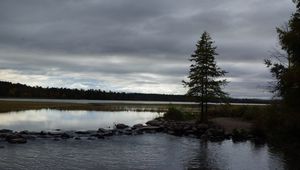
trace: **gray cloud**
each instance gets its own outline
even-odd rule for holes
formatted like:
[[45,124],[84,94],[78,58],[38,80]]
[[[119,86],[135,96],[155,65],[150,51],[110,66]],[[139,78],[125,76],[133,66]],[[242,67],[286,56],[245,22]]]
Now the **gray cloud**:
[[267,97],[271,94],[261,92],[268,81],[271,81],[269,73],[263,66],[263,59],[269,57],[269,52],[276,44],[276,36],[275,27],[280,25],[287,21],[293,10],[293,5],[291,1],[287,0],[262,1],[252,0],[246,2],[238,0],[227,1],[207,0],[189,0],[185,1],[175,0],[116,0],[112,1],[96,0],[81,1],[77,0],[29,0],[25,1],[9,0],[1,0],[0,5],[0,72],[3,80],[19,81],[33,85],[74,87],[83,88],[98,88],[111,90],[138,92],[177,93],[181,94],[185,93],[180,81],[187,75],[189,64],[188,58],[195,48],[195,44],[204,30],[210,32],[218,47],[218,63],[230,73],[226,76],[232,81],[226,89],[234,97]]

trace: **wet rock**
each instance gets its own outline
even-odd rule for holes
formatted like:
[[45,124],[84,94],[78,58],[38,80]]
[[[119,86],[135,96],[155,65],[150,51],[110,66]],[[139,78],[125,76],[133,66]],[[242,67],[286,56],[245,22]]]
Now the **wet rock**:
[[89,131],[77,131],[74,133],[84,135],[92,133]]
[[123,133],[123,134],[128,135],[133,135],[133,131],[129,129],[126,129]]
[[162,127],[154,126],[145,126],[147,127],[143,127],[139,129],[139,130],[143,132],[150,133],[160,132],[164,129]]
[[139,129],[144,127],[144,125],[142,124],[136,124],[134,125],[133,125],[132,129]]
[[200,130],[206,130],[210,127],[208,126],[210,125],[206,124],[201,123],[203,124],[198,124],[196,128]]
[[76,137],[73,139],[77,140],[81,140],[81,138],[80,137]]
[[213,127],[215,128],[209,128],[201,137],[201,139],[208,140],[212,142],[217,142],[222,141],[226,138],[225,137],[224,129]]
[[242,129],[234,129],[232,132],[232,141],[235,142],[240,142],[245,141],[249,138],[247,138],[248,136],[248,132],[246,130]]
[[147,125],[152,126],[160,126],[164,123],[162,121],[158,120],[153,120],[146,122]]
[[99,139],[104,139],[104,135],[99,133],[91,135],[93,137],[97,137]]
[[99,128],[97,132],[99,133],[103,133],[107,132],[107,130],[103,128]]
[[94,137],[88,137],[87,140],[96,140],[96,138]]
[[18,134],[11,134],[13,135],[9,135],[6,137],[6,141],[13,144],[22,144],[27,143],[27,139],[22,136]]
[[2,129],[1,128],[0,133],[12,133],[14,131],[7,129]]
[[22,135],[23,137],[29,140],[35,140],[36,138],[36,136],[32,135],[25,134],[27,135]]
[[112,131],[108,131],[100,134],[102,134],[102,135],[106,137],[111,136],[115,135],[114,134],[114,132]]
[[129,127],[128,125],[122,124],[117,124],[115,125],[116,129],[125,129]]
[[23,130],[25,131],[20,131],[19,134],[21,134],[28,135],[29,133],[29,131],[27,130]]
[[67,139],[72,138],[72,136],[66,133],[64,133],[59,136],[63,139]]
[[47,133],[43,131],[42,131],[38,134],[41,136],[45,136],[49,133]]

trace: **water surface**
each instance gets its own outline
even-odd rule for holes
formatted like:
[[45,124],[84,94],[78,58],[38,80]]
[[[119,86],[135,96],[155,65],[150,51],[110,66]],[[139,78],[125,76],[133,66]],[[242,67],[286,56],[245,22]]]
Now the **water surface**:
[[[248,170],[257,169],[261,170],[268,169],[286,169],[286,161],[279,152],[275,153],[266,145],[257,146],[249,142],[233,143],[230,139],[219,143],[205,142],[199,139],[187,137],[178,137],[160,133],[155,134],[147,134],[135,136],[114,136],[109,138],[97,140],[89,140],[85,139],[79,140],[72,139],[56,141],[49,139],[43,139],[29,140],[27,144],[21,145],[8,144],[5,140],[0,142],[0,169],[22,170],[25,169],[40,169],[44,170],[51,169],[61,170],[66,169],[92,169],[123,169],[162,169],[166,170],[195,169],[225,169]],[[41,110],[31,110],[16,112],[12,112],[0,114],[0,129],[4,128],[15,130],[32,130],[34,131],[60,129],[65,130],[94,130],[100,127],[106,128],[111,127],[116,123],[123,123],[131,125],[138,123],[143,123],[154,118],[160,114],[156,112],[145,112],[123,111],[110,112],[106,111],[66,111],[43,109]]]
[[150,120],[154,119],[156,117],[160,114],[156,112],[146,112],[124,111],[65,111],[49,109],[44,109],[40,110],[29,110],[16,112],[0,113],[0,129],[10,129],[18,131],[25,130],[35,131],[50,130],[58,129],[67,130],[95,130],[99,128],[113,128],[114,124],[123,123],[131,126],[135,124],[141,123],[145,123]]
[[147,134],[136,136],[116,136],[109,139],[92,141],[84,140],[79,141],[75,140],[67,140],[55,141],[47,140],[31,141],[24,145],[13,145],[0,142],[6,148],[0,149],[0,169],[44,169],[42,170],[52,169],[60,170],[67,169],[73,169],[77,170],[86,169],[123,169],[151,169],[175,170],[188,169],[216,169],[251,170],[284,169],[284,163],[279,155],[273,155],[267,146],[256,146],[248,142],[235,144],[230,141],[225,141],[221,143],[209,143],[202,142],[198,139],[172,136],[165,134]]

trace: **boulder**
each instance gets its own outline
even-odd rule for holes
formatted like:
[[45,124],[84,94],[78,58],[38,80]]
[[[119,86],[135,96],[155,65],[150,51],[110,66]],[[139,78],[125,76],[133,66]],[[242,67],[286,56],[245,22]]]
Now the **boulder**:
[[99,133],[98,133],[91,135],[93,137],[97,137],[99,139],[104,139],[104,135]]
[[83,134],[81,135],[90,134],[90,131],[77,131],[74,133],[79,134]]
[[246,130],[242,129],[234,129],[232,132],[232,141],[235,142],[239,142],[246,141],[248,137],[249,134]]
[[96,140],[96,138],[94,137],[88,137],[87,140]]
[[72,136],[66,133],[64,133],[59,136],[63,139],[68,139],[72,137]]
[[128,125],[122,124],[117,124],[115,125],[116,129],[125,129],[129,127]]
[[146,122],[147,125],[152,126],[159,126],[163,125],[163,122],[158,120],[153,120]]
[[137,124],[133,125],[132,129],[139,129],[145,127],[143,124]]
[[198,124],[197,127],[197,129],[202,130],[206,130],[210,127],[209,126],[208,124],[201,123],[203,124]]
[[12,133],[14,131],[7,129],[2,129],[1,128],[0,133]]
[[99,133],[103,133],[107,132],[107,130],[103,128],[99,128],[97,132]]
[[159,132],[163,131],[163,128],[162,127],[154,126],[146,126],[139,129],[139,130],[143,132],[150,133]]
[[18,134],[11,134],[13,135],[9,135],[6,137],[6,141],[13,144],[22,144],[27,143],[26,137],[25,139],[23,136],[22,136]]

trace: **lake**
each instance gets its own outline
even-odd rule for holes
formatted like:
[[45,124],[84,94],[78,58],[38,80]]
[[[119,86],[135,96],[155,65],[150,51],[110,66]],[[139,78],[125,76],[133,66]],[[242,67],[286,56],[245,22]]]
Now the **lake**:
[[[86,104],[136,104],[155,105],[153,104],[160,105],[166,105],[170,104],[175,105],[197,105],[200,103],[192,102],[185,102],[165,101],[140,101],[120,100],[90,100],[80,99],[82,100],[74,99],[75,100],[69,99],[34,99],[30,98],[26,99],[22,98],[23,99],[17,98],[0,98],[0,101],[10,101],[29,102],[39,102],[66,103]],[[232,105],[247,105],[264,106],[269,104],[255,103],[229,103]],[[207,104],[215,105],[219,105],[224,103],[217,103],[210,102]]]
[[0,116],[0,130],[5,128],[10,129],[17,131],[27,130],[32,131],[43,131],[59,129],[66,130],[96,130],[99,128],[113,128],[114,124],[123,123],[131,126],[135,124],[141,123],[145,123],[150,120],[151,120],[160,115],[160,113],[154,112],[146,112],[124,111],[65,111],[46,109],[39,110],[29,110],[17,112],[1,113]]
[[[114,136],[103,140],[76,140],[72,139],[56,141],[49,139],[43,139],[29,140],[27,144],[21,145],[15,145],[0,141],[0,146],[5,147],[0,149],[0,169],[54,169],[58,170],[63,169],[162,169],[168,170],[185,169],[250,169],[286,169],[287,165],[285,160],[280,152],[273,152],[271,148],[267,145],[256,145],[250,142],[234,143],[230,140],[216,143],[210,142],[205,142],[195,138],[187,137],[178,137],[159,133],[157,134],[148,134],[133,136]],[[35,131],[59,129],[66,130],[95,130],[101,127],[106,128],[112,128],[115,123],[124,123],[130,125],[138,123],[143,123],[154,118],[160,114],[156,112],[145,112],[123,111],[110,112],[106,111],[67,111],[43,109],[41,110],[32,110],[4,113],[0,114],[0,129],[6,128],[16,130],[31,130]]]

